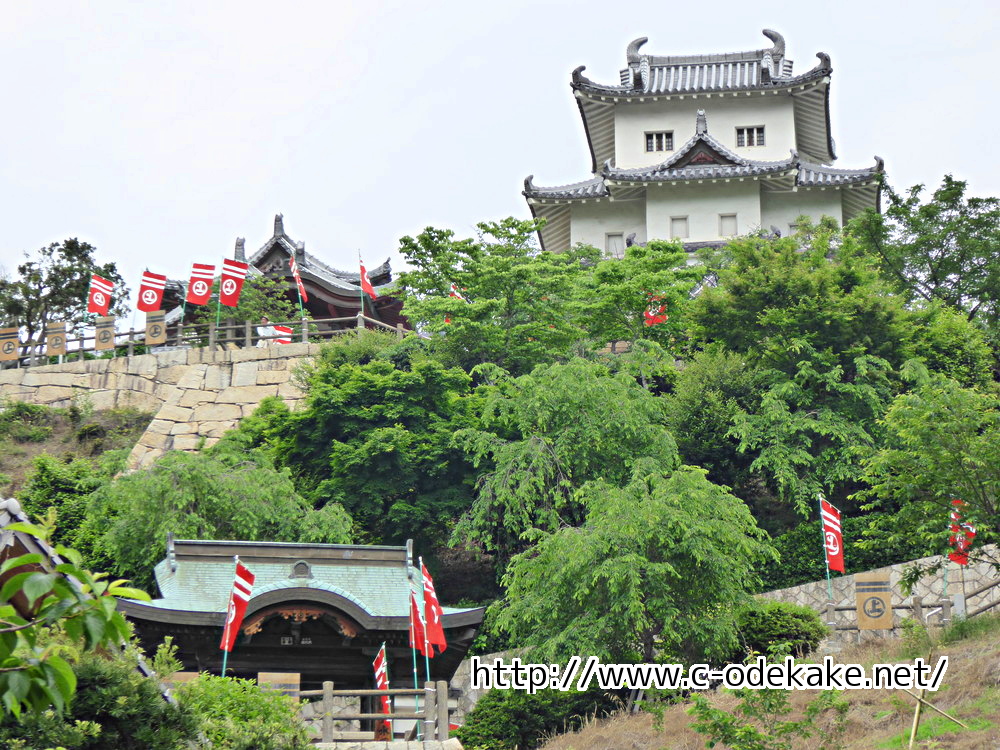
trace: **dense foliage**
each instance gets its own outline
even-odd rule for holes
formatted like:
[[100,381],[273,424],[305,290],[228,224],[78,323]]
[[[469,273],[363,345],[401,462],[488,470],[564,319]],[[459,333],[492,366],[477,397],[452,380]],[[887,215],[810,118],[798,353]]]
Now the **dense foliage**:
[[740,608],[736,618],[740,648],[730,656],[729,661],[737,663],[756,655],[769,655],[779,653],[787,653],[802,657],[812,652],[829,632],[817,613],[810,608],[785,602],[756,599]]

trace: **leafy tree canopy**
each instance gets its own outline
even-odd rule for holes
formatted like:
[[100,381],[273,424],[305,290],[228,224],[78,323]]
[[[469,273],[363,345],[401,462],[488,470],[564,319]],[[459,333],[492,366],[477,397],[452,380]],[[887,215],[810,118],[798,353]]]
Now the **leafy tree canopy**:
[[637,464],[632,480],[622,487],[602,481],[589,482],[580,493],[588,514],[584,525],[537,533],[535,546],[512,559],[504,580],[508,596],[498,604],[497,628],[510,634],[516,643],[536,649],[541,660],[564,660],[574,654],[593,654],[609,662],[652,661],[657,657],[685,661],[727,657],[737,643],[732,612],[756,586],[755,567],[776,558],[745,505],[725,488],[709,483],[702,469],[682,466],[669,475],[662,473],[653,461]]
[[[298,321],[301,317],[298,303],[289,296],[286,284],[282,281],[258,275],[250,275],[245,279],[237,307],[221,306],[221,320],[258,323],[262,316],[267,316],[271,322]],[[188,306],[186,320],[198,324],[214,323],[217,316],[217,303],[220,279],[216,278],[213,283],[210,304],[202,306]],[[305,311],[306,318],[311,318],[309,312]]]
[[600,479],[616,485],[627,482],[635,466],[642,460],[650,461],[662,471],[670,471],[678,464],[675,441],[667,429],[663,402],[644,389],[626,371],[614,375],[601,365],[576,358],[568,363],[539,366],[531,374],[512,379],[497,369],[481,368],[480,374],[497,378],[495,384],[481,387],[483,401],[481,427],[457,432],[456,437],[478,467],[483,467],[476,502],[456,532],[456,538],[473,541],[497,554],[501,565],[512,553],[524,549],[523,534],[534,527],[552,531],[563,525],[579,526],[585,519],[585,508],[576,495],[586,481]]
[[[415,238],[403,237],[399,250],[414,269],[400,274],[399,281],[408,319],[422,329],[435,335],[435,345],[447,362],[469,368],[482,363],[495,363],[516,374],[528,372],[534,365],[567,356],[585,334],[569,313],[577,277],[584,272],[581,260],[592,260],[593,249],[579,249],[564,253],[541,252],[533,242],[538,223],[509,218],[500,222],[479,224],[479,239],[455,240],[452,232],[429,228]],[[453,283],[465,299],[448,297]]]
[[128,290],[114,263],[98,264],[94,258],[95,248],[88,243],[72,238],[39,249],[33,257],[25,252],[25,261],[17,266],[17,276],[12,279],[0,279],[0,325],[25,328],[29,341],[38,341],[47,323],[64,321],[74,325],[92,322],[93,316],[86,313],[91,274],[96,274],[114,283],[110,315],[122,316],[127,313]]
[[911,300],[940,301],[963,313],[970,320],[978,321],[995,333],[1000,317],[1000,199],[966,196],[967,183],[946,174],[941,185],[922,203],[923,185],[915,185],[902,195],[887,185],[882,186],[887,205],[883,215],[871,210],[857,220],[852,229],[864,248],[878,263],[885,277]]
[[403,370],[387,359],[374,359],[363,365],[350,364],[332,353],[321,356],[309,376],[306,408],[291,413],[279,403],[270,402],[222,443],[233,440],[244,446],[258,446],[289,470],[298,491],[316,507],[339,503],[351,513],[362,543],[400,543],[409,537],[429,545],[443,542],[452,521],[471,504],[471,467],[453,441],[454,430],[473,425],[465,398],[469,394],[471,379],[463,370],[446,368],[434,360],[422,359]]
[[87,548],[93,559],[103,560],[116,574],[129,576],[142,586],[153,586],[153,566],[164,557],[167,532],[181,538],[297,541],[327,543],[350,543],[351,519],[339,504],[332,503],[316,511],[297,493],[287,472],[273,469],[263,456],[219,450],[208,453],[169,452],[148,470],[124,475],[91,494],[86,519],[77,536],[76,543]]

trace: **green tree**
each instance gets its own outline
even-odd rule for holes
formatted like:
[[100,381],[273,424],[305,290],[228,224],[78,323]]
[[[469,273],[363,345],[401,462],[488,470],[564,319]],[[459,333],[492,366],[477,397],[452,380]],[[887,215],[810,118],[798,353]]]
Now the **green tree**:
[[1000,539],[1000,398],[994,393],[963,387],[955,381],[913,363],[906,371],[918,383],[914,391],[897,396],[885,417],[887,440],[883,448],[870,456],[863,467],[863,477],[871,487],[861,495],[870,500],[870,508],[895,511],[894,516],[874,526],[871,545],[881,545],[884,540],[892,544],[915,540],[943,552],[948,550],[948,522],[952,499],[963,500],[962,516],[977,528],[975,554],[992,563],[1000,570],[1000,560],[983,550],[983,546]]
[[[0,706],[3,712],[19,718],[24,710],[37,714],[51,708],[58,713],[63,711],[76,692],[77,678],[64,656],[62,646],[49,633],[53,629],[65,634],[71,641],[81,643],[84,651],[115,647],[129,638],[128,626],[115,607],[115,597],[150,600],[144,592],[127,587],[122,580],[108,581],[104,574],[90,572],[82,567],[80,553],[57,544],[54,551],[64,559],[50,572],[41,568],[44,558],[40,552],[6,558],[0,566],[0,577],[5,578],[0,594]],[[45,541],[52,528],[14,522],[3,529],[7,533],[20,532]]]
[[664,402],[642,388],[628,372],[614,374],[598,363],[575,359],[567,363],[538,366],[531,374],[514,379],[495,369],[481,368],[480,375],[499,378],[495,385],[482,386],[479,395],[482,400],[481,426],[457,432],[455,438],[482,471],[476,501],[456,531],[456,539],[473,541],[496,555],[501,568],[511,555],[525,548],[524,534],[533,528],[553,531],[563,525],[580,526],[587,513],[576,492],[589,480],[602,479],[616,486],[627,482],[639,461],[650,460],[665,473],[677,465],[676,445],[666,426]]
[[[403,237],[399,250],[413,269],[399,275],[399,287],[404,298],[406,317],[420,328],[434,335],[433,342],[445,362],[469,368],[481,363],[494,363],[520,375],[538,364],[566,357],[585,334],[570,315],[575,279],[585,270],[581,262],[590,257],[585,249],[559,254],[542,252],[533,244],[538,222],[509,219],[479,224],[479,240],[455,240],[452,232],[429,228],[415,238]],[[448,296],[454,283],[465,300]]]
[[335,354],[321,354],[308,379],[308,393],[305,407],[292,413],[278,403],[270,402],[222,443],[236,441],[242,446],[259,446],[290,472],[298,491],[316,507],[340,504],[351,513],[359,538],[367,543],[401,543],[410,537],[429,547],[444,542],[453,522],[471,503],[471,469],[461,450],[453,445],[453,432],[474,423],[468,412],[469,375],[458,369],[447,369],[434,360],[422,359],[403,369],[386,359],[374,359],[362,365],[345,363],[346,349],[334,345]]
[[278,692],[260,688],[253,680],[219,677],[204,673],[196,679],[178,686],[176,692],[181,705],[195,713],[204,734],[215,750],[306,750],[310,747],[309,734],[298,712],[299,706],[293,699]]
[[776,557],[744,504],[725,488],[707,482],[704,471],[695,467],[681,467],[667,476],[651,461],[636,466],[632,480],[622,488],[601,480],[588,483],[580,492],[588,513],[584,525],[537,533],[535,546],[512,559],[505,578],[507,596],[497,604],[497,628],[510,634],[515,642],[536,650],[541,660],[563,660],[574,654],[593,654],[605,661],[707,660],[727,657],[737,644],[733,612],[757,586],[754,569]]
[[[624,258],[598,260],[590,264],[576,279],[577,310],[580,324],[596,344],[603,345],[610,341],[633,341],[648,338],[667,346],[682,336],[685,330],[685,312],[691,292],[704,277],[704,268],[687,265],[687,255],[679,242],[652,241],[645,246],[634,245],[626,249]],[[665,322],[650,326],[644,313],[651,309],[659,312],[660,307],[668,318]],[[594,258],[601,257],[598,250],[591,248],[585,251]]]
[[34,257],[25,252],[25,261],[17,266],[17,276],[13,279],[0,279],[0,325],[25,328],[29,342],[39,343],[47,323],[64,321],[75,325],[92,322],[93,316],[86,313],[91,275],[96,274],[112,282],[114,286],[110,314],[116,316],[126,315],[128,308],[126,303],[129,292],[114,263],[98,264],[94,258],[95,248],[88,243],[72,238],[39,249]]
[[[238,306],[234,307],[221,306],[221,319],[242,322],[258,323],[263,316],[267,316],[271,322],[298,321],[301,317],[297,300],[290,297],[285,282],[258,275],[249,275],[245,280],[241,292]],[[217,316],[217,303],[220,279],[216,278],[213,283],[210,304],[192,307],[187,309],[187,321],[198,324],[214,323]],[[306,317],[311,318],[310,314],[306,311]]]
[[153,567],[165,555],[166,535],[169,531],[179,538],[208,539],[272,540],[329,543],[350,543],[351,520],[342,507],[334,502],[316,511],[296,492],[288,473],[274,469],[263,455],[229,452],[220,449],[205,453],[169,452],[149,469],[122,476],[91,494],[85,521],[77,536],[76,543],[87,547],[94,559],[102,560],[119,575],[128,575],[142,586],[153,586]]
[[852,231],[860,240],[864,249],[876,259],[884,275],[911,300],[940,301],[963,313],[971,321],[978,321],[995,334],[1000,314],[1000,199],[966,196],[967,183],[947,175],[925,203],[920,200],[925,186],[916,184],[902,196],[885,184],[882,190],[888,204],[883,214],[870,211],[855,221]]

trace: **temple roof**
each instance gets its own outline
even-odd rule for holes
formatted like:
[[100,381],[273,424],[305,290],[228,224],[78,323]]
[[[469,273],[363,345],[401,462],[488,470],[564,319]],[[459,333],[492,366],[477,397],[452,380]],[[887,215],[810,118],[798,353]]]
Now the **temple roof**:
[[837,186],[870,182],[883,170],[883,162],[878,156],[874,167],[857,170],[835,169],[804,160],[793,150],[787,160],[769,162],[746,159],[732,151],[710,135],[704,110],[699,110],[697,115],[696,134],[675,153],[662,163],[646,167],[620,169],[613,166],[610,160],[606,161],[598,177],[572,184],[549,187],[535,186],[532,175],[526,179],[523,194],[528,200],[565,202],[603,198],[612,194],[607,185],[621,183],[651,183],[738,178],[759,178],[795,170],[795,184],[801,186]]
[[[410,589],[418,591],[419,573],[415,571],[408,547],[231,541],[170,540],[167,558],[156,565],[155,574],[162,597],[149,602],[130,602],[124,611],[133,616],[145,609],[144,619],[157,618],[151,610],[161,610],[165,616],[187,620],[182,613],[213,615],[218,619],[223,617],[233,585],[235,554],[252,571],[256,578],[250,603],[251,611],[257,602],[286,598],[300,599],[306,596],[332,602],[366,626],[377,621],[385,626],[391,618],[406,627]],[[482,609],[460,609],[444,607],[445,625],[449,626],[450,615],[470,614],[477,623],[481,618]]]
[[835,145],[831,135],[829,104],[829,82],[832,69],[830,56],[823,52],[817,52],[818,65],[798,76],[792,75],[793,63],[785,55],[785,40],[778,32],[766,29],[762,33],[772,41],[772,47],[742,52],[690,55],[659,56],[640,54],[639,50],[647,41],[646,36],[629,43],[626,53],[627,67],[620,72],[620,82],[616,84],[600,84],[584,76],[585,65],[573,70],[571,86],[576,95],[592,159],[591,170],[596,174],[600,164],[615,156],[615,122],[614,109],[616,102],[676,97],[720,96],[755,93],[759,95],[782,92],[793,97],[797,148],[814,160],[828,164],[836,159]]
[[638,38],[629,44],[626,53],[627,67],[621,71],[619,85],[598,84],[582,75],[583,65],[573,72],[573,88],[584,92],[616,96],[664,95],[678,93],[740,91],[791,86],[821,79],[833,72],[827,53],[817,53],[820,62],[813,68],[800,76],[792,76],[793,63],[785,57],[785,40],[778,32],[766,29],[762,33],[773,41],[773,47],[744,52],[690,55],[658,56],[639,54],[639,48],[647,42],[647,37]]

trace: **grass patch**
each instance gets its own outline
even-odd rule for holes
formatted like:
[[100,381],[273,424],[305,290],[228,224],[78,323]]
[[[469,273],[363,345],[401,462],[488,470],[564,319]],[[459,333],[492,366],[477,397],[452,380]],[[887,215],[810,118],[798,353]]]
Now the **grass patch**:
[[[974,719],[961,719],[969,726],[967,730],[958,725],[954,722],[940,715],[927,716],[926,712],[921,718],[921,722],[917,734],[917,740],[922,742],[947,736],[957,735],[967,732],[981,731],[993,727],[994,723],[988,720],[980,718]],[[889,749],[898,748],[905,748],[909,746],[910,729],[903,732],[886,741],[879,743],[876,747]],[[931,711],[925,707],[925,712]]]

